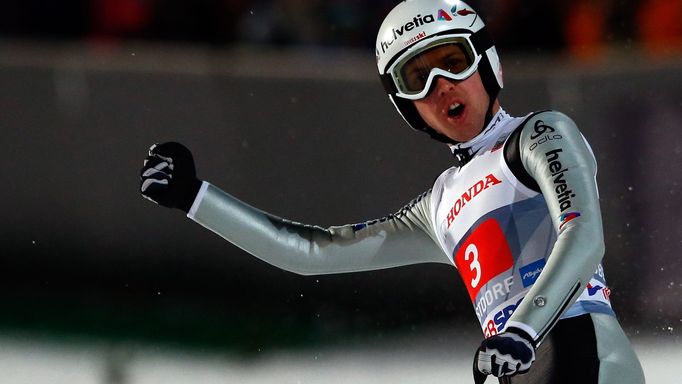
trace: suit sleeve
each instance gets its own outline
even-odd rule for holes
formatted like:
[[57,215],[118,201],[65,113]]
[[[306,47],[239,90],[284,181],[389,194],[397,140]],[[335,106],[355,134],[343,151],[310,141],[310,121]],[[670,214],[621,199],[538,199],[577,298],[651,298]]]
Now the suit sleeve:
[[295,222],[278,217],[250,206],[205,181],[190,211],[188,217],[249,253],[279,268],[303,275],[324,274],[372,270],[426,262],[451,263],[436,244],[431,227],[429,199],[430,191],[426,192],[395,213],[384,218],[363,223],[325,228]]
[[603,232],[596,180],[596,161],[590,147],[572,120],[559,112],[543,112],[532,117],[521,130],[519,140],[519,156],[524,169],[537,185],[547,204],[557,236],[557,240],[538,279],[529,291],[507,323],[507,330],[513,327],[523,329],[539,344],[563,314],[577,299],[595,272],[604,254]]

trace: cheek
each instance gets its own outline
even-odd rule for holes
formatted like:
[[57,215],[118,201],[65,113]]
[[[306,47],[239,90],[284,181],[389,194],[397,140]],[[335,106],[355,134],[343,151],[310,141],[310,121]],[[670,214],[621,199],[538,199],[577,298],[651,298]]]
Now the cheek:
[[433,125],[437,110],[436,109],[435,103],[429,103],[427,99],[429,98],[415,101],[413,103],[421,117],[430,125]]
[[481,106],[485,109],[487,109],[488,101],[489,101],[489,97],[485,89],[480,81],[475,84],[475,88],[476,89],[472,90],[472,94],[476,95],[476,103],[480,106]]

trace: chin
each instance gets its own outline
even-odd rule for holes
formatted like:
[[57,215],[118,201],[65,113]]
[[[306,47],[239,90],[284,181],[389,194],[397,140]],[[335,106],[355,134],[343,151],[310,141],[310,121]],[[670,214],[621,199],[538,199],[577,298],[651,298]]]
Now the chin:
[[458,142],[465,142],[470,140],[477,136],[480,131],[473,128],[469,126],[465,127],[459,128],[454,128],[442,133],[451,139]]

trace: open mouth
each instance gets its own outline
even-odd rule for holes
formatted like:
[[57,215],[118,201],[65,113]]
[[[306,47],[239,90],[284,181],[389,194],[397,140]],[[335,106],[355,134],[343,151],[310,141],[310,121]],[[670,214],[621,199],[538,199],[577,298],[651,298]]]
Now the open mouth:
[[448,109],[448,117],[457,117],[461,116],[464,111],[465,107],[463,104],[457,103],[453,103]]

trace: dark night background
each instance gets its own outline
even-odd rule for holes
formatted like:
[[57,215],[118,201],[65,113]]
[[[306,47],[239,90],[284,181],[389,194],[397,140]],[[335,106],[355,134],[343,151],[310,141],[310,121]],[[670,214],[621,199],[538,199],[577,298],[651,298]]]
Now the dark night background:
[[[477,333],[476,319],[455,268],[429,264],[362,273],[305,277],[281,271],[245,253],[174,211],[155,206],[138,194],[138,171],[150,143],[172,140],[183,142],[193,150],[199,175],[255,207],[292,220],[325,226],[363,221],[393,212],[429,187],[436,176],[451,163],[447,148],[409,130],[387,99],[377,77],[372,46],[379,23],[395,2],[325,1],[100,1],[51,2],[9,1],[0,6],[0,121],[3,149],[0,154],[2,224],[1,228],[0,332],[65,339],[125,340],[254,354],[263,349],[340,345],[359,339],[379,340],[433,328],[460,328]],[[504,6],[478,1],[497,40],[506,78],[500,102],[513,116],[548,107],[565,112],[576,121],[596,153],[607,249],[604,261],[612,302],[629,336],[677,338],[682,319],[680,192],[682,155],[682,86],[679,23],[665,24],[665,16],[682,7],[671,1],[509,2]]]

